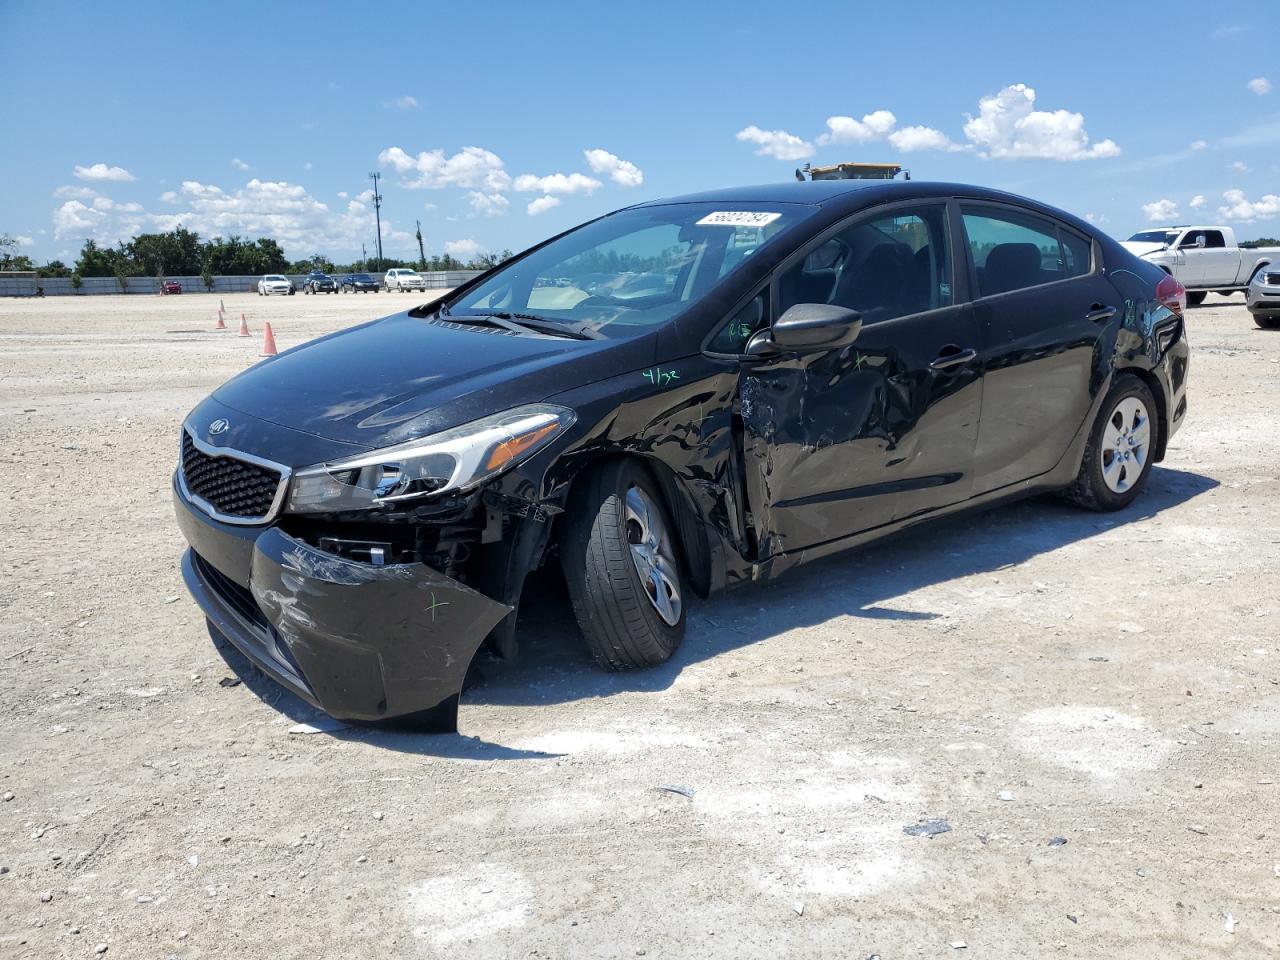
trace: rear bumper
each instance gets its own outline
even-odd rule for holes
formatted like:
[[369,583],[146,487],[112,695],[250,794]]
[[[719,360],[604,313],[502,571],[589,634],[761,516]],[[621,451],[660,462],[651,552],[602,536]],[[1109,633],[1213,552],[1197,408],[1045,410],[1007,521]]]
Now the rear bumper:
[[456,731],[457,703],[469,664],[487,634],[511,609],[422,564],[369,565],[322,552],[274,527],[235,527],[219,523],[189,504],[175,485],[174,500],[179,525],[190,546],[183,559],[183,575],[190,592],[213,625],[255,665],[299,697],[337,718],[364,721],[400,719],[429,730]]

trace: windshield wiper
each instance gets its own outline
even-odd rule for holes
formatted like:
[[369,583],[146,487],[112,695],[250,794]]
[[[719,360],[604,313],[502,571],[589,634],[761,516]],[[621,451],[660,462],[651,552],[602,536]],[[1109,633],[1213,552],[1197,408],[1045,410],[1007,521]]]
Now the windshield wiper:
[[470,315],[479,317],[494,318],[518,323],[518,325],[535,331],[582,340],[593,340],[604,339],[603,334],[584,323],[571,323],[554,320],[531,314],[517,312],[497,311],[495,312],[478,312]]

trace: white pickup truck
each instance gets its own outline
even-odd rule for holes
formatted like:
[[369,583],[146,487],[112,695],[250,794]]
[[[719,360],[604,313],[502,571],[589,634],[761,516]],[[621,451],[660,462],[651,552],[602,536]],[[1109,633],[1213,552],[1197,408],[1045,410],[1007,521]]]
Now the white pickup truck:
[[1239,248],[1232,228],[1224,226],[1193,226],[1168,227],[1142,231],[1135,234],[1121,244],[1132,253],[1159,266],[1186,286],[1188,304],[1201,304],[1209,291],[1225,294],[1246,290],[1259,269],[1280,261],[1280,247]]

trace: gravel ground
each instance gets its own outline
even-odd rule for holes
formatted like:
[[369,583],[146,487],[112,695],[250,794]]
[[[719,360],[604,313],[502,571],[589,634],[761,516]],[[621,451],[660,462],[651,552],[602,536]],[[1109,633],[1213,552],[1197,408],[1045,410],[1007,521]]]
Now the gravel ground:
[[[460,737],[345,730],[302,736],[288,731],[316,715],[215,643],[182,586],[168,489],[182,416],[220,381],[255,361],[266,319],[282,348],[410,301],[382,295],[289,298],[225,297],[230,316],[246,310],[254,338],[210,330],[217,299],[201,295],[0,301],[0,716],[0,955],[17,958],[108,957],[781,957],[1262,957],[1280,954],[1280,599],[1274,583],[1280,560],[1280,334],[1255,330],[1239,296],[1189,311],[1193,350],[1189,420],[1133,509],[1102,517],[1041,499],[956,521],[693,607],[686,646],[668,667],[613,677],[590,665],[560,586],[547,576],[522,620],[525,656],[516,666],[486,665],[486,681],[463,699]],[[904,827],[939,818],[951,829],[934,837],[906,835]]]

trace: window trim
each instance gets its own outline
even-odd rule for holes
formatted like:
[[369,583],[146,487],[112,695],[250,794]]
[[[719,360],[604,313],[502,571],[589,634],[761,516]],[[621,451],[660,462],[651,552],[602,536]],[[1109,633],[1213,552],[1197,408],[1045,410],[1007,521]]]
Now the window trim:
[[[1095,238],[1074,228],[1051,215],[1039,210],[1008,202],[974,197],[957,197],[957,225],[962,238],[964,254],[968,267],[970,289],[973,303],[989,301],[1022,293],[1029,290],[1043,290],[1060,285],[1084,280],[1100,275],[1104,270],[1100,245]],[[1005,211],[1044,221],[1055,227],[1055,235],[1062,255],[1062,232],[1067,232],[1087,241],[1090,249],[1090,268],[1086,273],[1038,284],[983,296],[978,282],[977,267],[964,223],[965,206]]]

